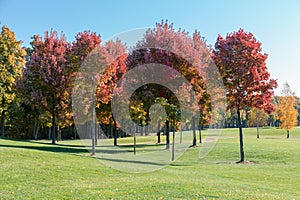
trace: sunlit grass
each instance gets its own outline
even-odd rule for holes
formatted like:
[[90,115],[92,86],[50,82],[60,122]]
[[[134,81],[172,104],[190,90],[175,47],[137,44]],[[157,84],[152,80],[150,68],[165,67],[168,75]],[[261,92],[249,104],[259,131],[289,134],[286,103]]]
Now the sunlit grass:
[[[172,199],[176,198],[185,199],[300,199],[300,129],[293,130],[290,135],[290,139],[286,139],[286,132],[275,128],[260,129],[260,139],[256,139],[256,129],[244,129],[245,157],[249,164],[234,164],[239,158],[238,129],[224,129],[213,150],[203,159],[199,159],[199,151],[204,144],[200,144],[195,148],[189,148],[179,159],[161,170],[145,173],[126,173],[103,165],[98,158],[91,157],[89,153],[79,140],[62,141],[55,145],[51,145],[49,141],[31,141],[0,139],[0,199],[127,199]],[[136,139],[142,144],[156,144],[156,136],[150,136]],[[119,139],[119,145],[128,145],[132,144],[132,138]],[[153,146],[144,145],[139,147],[139,151],[145,151]]]

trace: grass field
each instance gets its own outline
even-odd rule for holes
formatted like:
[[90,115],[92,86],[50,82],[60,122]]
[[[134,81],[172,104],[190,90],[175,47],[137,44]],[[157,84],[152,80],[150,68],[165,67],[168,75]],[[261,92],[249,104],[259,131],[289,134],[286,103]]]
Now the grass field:
[[[98,158],[91,157],[79,141],[62,141],[55,145],[50,145],[48,141],[30,141],[7,139],[0,139],[0,199],[138,199],[300,199],[300,129],[292,130],[290,139],[286,139],[285,131],[272,128],[261,129],[261,139],[256,139],[256,129],[244,129],[245,157],[249,164],[235,164],[239,159],[238,129],[228,129],[224,130],[214,149],[204,159],[199,159],[199,152],[201,145],[195,148],[188,149],[179,159],[160,170],[144,173],[126,173],[103,165]],[[139,140],[148,144],[155,141],[154,136]],[[131,140],[125,139],[118,142],[125,144]],[[143,145],[139,150],[148,149],[147,145]]]

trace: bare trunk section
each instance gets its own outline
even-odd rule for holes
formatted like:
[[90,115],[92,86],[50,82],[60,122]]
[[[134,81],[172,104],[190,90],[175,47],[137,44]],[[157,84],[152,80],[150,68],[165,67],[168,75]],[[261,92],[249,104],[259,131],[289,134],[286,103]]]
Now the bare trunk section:
[[51,138],[51,127],[48,127],[48,140],[52,139]]
[[175,129],[173,129],[173,136],[172,149],[172,161],[174,161],[175,157],[175,152],[174,154],[175,148]]
[[184,131],[180,130],[180,144],[182,144],[182,136],[183,132]]
[[55,139],[55,116],[53,112],[52,115],[52,128],[51,126],[52,130],[52,144],[56,144]]
[[161,141],[160,135],[161,131],[160,129],[161,129],[160,125],[161,126],[160,122],[158,122],[157,135],[157,143],[159,144]]
[[166,140],[166,149],[169,149],[170,147],[170,129],[169,131],[170,127],[169,124],[169,120],[166,120],[165,128]]
[[138,125],[137,123],[135,128],[134,135],[134,146],[133,144],[134,148],[134,155],[136,155],[136,134],[138,131]]
[[195,117],[193,116],[192,120],[192,124],[193,138],[193,142],[192,146],[194,146],[195,148],[196,144],[196,127],[195,122],[196,124],[195,119]]
[[242,127],[241,120],[240,111],[241,110],[237,109],[238,121],[239,132],[240,148],[240,161],[237,162],[239,163],[244,162],[244,155],[243,140],[243,136]]
[[92,127],[90,127],[91,129],[92,148],[92,152],[91,155],[95,155],[96,153],[96,149],[95,134],[95,109],[93,105],[92,107],[92,118],[90,126]]
[[60,126],[57,126],[57,142],[61,141],[61,130]]
[[114,146],[117,146],[118,130],[117,132],[117,124],[114,118],[113,117],[114,125],[113,130],[114,142]]
[[202,143],[202,135],[201,126],[199,129],[199,143]]
[[5,121],[5,111],[3,110],[1,114],[1,137],[4,137],[5,133],[5,127],[4,129]]

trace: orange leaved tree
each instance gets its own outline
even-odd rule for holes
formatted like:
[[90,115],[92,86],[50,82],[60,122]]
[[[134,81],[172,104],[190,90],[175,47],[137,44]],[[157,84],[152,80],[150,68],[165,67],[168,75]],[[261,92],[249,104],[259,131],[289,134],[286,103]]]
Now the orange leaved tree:
[[280,128],[283,129],[287,130],[287,138],[289,138],[289,133],[292,128],[297,125],[297,117],[298,113],[296,109],[295,110],[296,102],[296,97],[294,91],[293,93],[288,83],[286,82],[283,87],[283,90],[281,91],[280,102],[280,103],[276,109],[276,118],[280,120],[281,123]]

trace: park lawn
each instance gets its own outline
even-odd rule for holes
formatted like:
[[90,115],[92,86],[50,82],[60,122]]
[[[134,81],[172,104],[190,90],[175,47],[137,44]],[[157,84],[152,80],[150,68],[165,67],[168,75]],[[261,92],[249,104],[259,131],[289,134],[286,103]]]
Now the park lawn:
[[[238,129],[224,129],[214,149],[203,159],[198,159],[201,143],[198,147],[188,149],[179,159],[163,169],[146,173],[126,173],[103,165],[97,158],[91,157],[85,148],[81,144],[79,140],[67,141],[62,141],[57,145],[50,145],[48,141],[31,141],[8,139],[0,139],[0,199],[138,199],[264,199],[300,199],[300,129],[294,129],[290,135],[290,139],[286,139],[285,131],[273,128],[265,128],[260,130],[260,139],[256,139],[256,129],[249,128],[244,130],[245,157],[249,164],[235,164],[239,159]],[[154,136],[138,140],[147,143],[155,142]],[[125,144],[131,139],[124,139],[118,142]],[[143,148],[147,148],[146,144]]]

